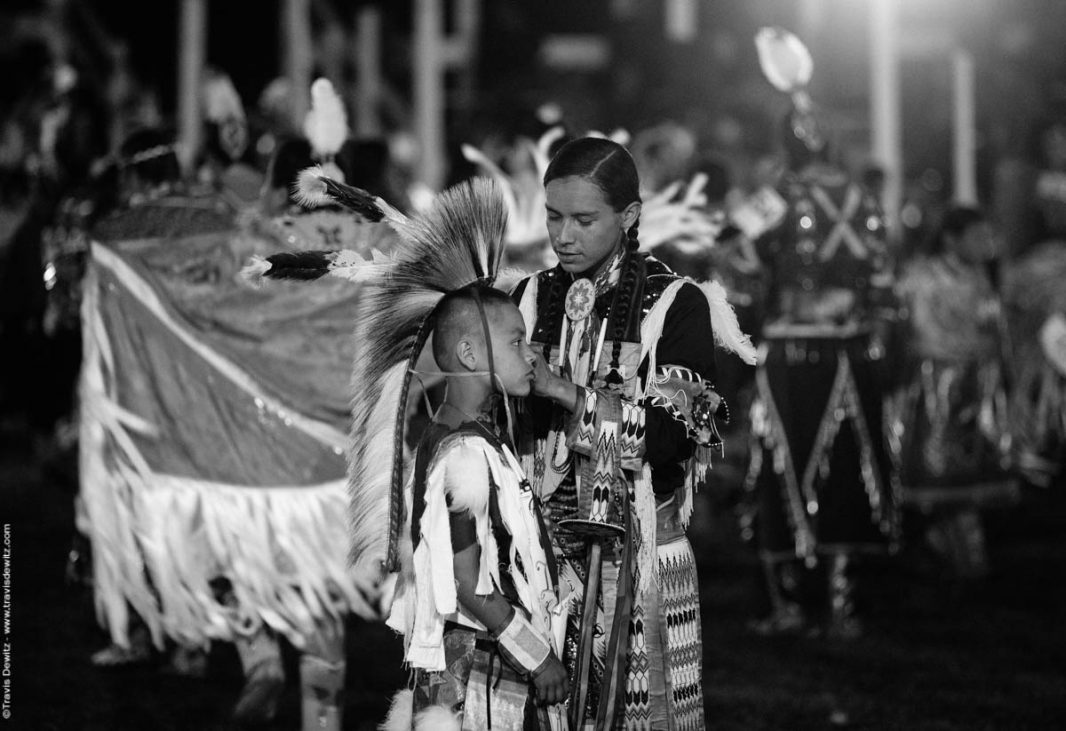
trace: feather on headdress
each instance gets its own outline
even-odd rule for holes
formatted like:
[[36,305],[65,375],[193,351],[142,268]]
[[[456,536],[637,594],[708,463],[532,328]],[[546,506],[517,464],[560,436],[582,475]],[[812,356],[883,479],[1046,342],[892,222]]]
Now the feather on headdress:
[[352,252],[311,252],[301,261],[268,256],[269,269],[259,262],[255,273],[268,278],[317,278],[331,273],[364,283],[354,335],[359,347],[353,367],[352,422],[349,461],[352,536],[351,561],[355,570],[367,570],[383,564],[389,572],[398,569],[399,533],[403,522],[403,455],[406,405],[412,369],[427,341],[431,330],[430,316],[444,295],[475,282],[493,284],[498,274],[508,214],[501,189],[494,181],[481,177],[441,192],[427,212],[410,219],[365,191],[326,179],[319,173],[305,171],[301,176],[335,202],[387,223],[400,237],[392,254],[367,260]]

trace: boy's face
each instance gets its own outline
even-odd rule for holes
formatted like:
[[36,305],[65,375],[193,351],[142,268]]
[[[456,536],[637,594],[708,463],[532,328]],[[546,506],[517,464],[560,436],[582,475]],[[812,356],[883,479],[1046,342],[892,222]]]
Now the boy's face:
[[535,358],[534,352],[527,342],[524,321],[518,308],[512,304],[494,303],[486,308],[486,315],[488,320],[491,340],[494,370],[506,393],[511,396],[527,396],[530,392],[535,372],[534,368]]

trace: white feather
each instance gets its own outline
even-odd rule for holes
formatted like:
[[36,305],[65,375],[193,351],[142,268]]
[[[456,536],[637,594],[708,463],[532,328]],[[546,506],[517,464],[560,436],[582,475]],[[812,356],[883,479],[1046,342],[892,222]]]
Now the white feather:
[[407,689],[398,691],[393,697],[386,719],[378,727],[378,731],[411,731],[413,722],[413,691]]
[[777,27],[764,27],[759,30],[755,38],[755,42],[762,71],[770,83],[780,91],[791,93],[803,88],[810,82],[813,69],[813,61],[807,48],[799,38],[790,32]]
[[717,345],[736,354],[747,364],[755,365],[757,361],[757,352],[751,341],[750,337],[741,330],[734,310],[727,300],[726,289],[718,282],[713,280],[698,284],[708,301],[715,341]]
[[253,255],[249,261],[240,271],[239,276],[250,285],[255,288],[261,287],[266,273],[272,268],[272,264],[263,257],[259,255]]
[[[390,260],[386,259],[385,263],[366,258],[358,252],[350,249],[343,249],[335,253],[329,268],[329,275],[353,282],[368,282],[383,283],[389,268],[388,264]],[[374,254],[381,255],[375,250]]]
[[352,543],[350,556],[353,567],[375,568],[385,561],[388,547],[391,475],[393,460],[393,432],[395,425],[395,411],[407,363],[400,362],[392,366],[382,380],[380,397],[373,403],[366,403],[364,394],[368,384],[359,382],[358,373],[354,373],[352,386],[356,391],[353,407],[353,416],[362,416],[365,431],[361,431],[359,423],[353,424],[349,468],[350,522]]
[[451,499],[451,510],[455,512],[468,512],[474,516],[486,515],[488,508],[489,494],[486,488],[490,480],[474,479],[474,475],[485,472],[488,468],[481,439],[464,438],[459,439],[448,455],[448,468],[445,475],[445,492]]
[[307,113],[304,123],[304,133],[311,145],[315,155],[321,158],[327,158],[337,153],[348,136],[347,116],[341,99],[328,79],[319,78],[311,86],[311,110]]
[[329,177],[321,166],[313,166],[300,171],[293,192],[294,199],[301,205],[307,208],[313,208],[333,203],[327,192],[327,188],[322,178]]
[[494,283],[495,288],[505,292],[511,292],[517,285],[521,281],[530,276],[533,272],[528,271],[519,267],[503,267],[499,272]]
[[461,725],[459,716],[446,707],[434,705],[418,713],[414,720],[414,731],[460,731]]

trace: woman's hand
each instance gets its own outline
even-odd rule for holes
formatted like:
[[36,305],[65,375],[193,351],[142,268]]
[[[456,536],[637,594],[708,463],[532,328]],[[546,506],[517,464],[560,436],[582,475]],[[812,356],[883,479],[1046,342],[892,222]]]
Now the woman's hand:
[[569,410],[573,410],[577,394],[577,387],[569,381],[555,374],[551,369],[541,353],[535,351],[534,376],[532,387],[532,394],[547,398]]
[[559,378],[552,371],[541,353],[534,351],[535,360],[534,365],[534,380],[532,386],[533,393],[538,396],[551,398],[551,388],[553,381]]

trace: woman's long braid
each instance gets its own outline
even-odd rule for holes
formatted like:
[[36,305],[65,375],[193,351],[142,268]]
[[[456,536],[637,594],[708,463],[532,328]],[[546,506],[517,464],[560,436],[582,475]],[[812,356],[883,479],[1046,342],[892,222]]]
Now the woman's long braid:
[[621,343],[629,337],[628,327],[633,295],[640,263],[636,253],[639,247],[638,231],[639,225],[639,216],[626,233],[626,244],[627,250],[625,258],[626,265],[620,281],[618,287],[610,315],[614,321],[611,363],[612,368],[618,368],[620,359]]
[[557,267],[549,295],[549,306],[547,322],[545,329],[547,335],[544,346],[544,359],[550,361],[550,352],[553,344],[559,342],[564,324],[564,296],[563,281],[565,277],[565,272],[561,267]]

